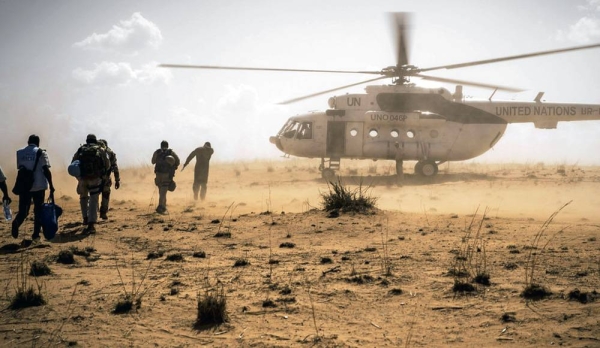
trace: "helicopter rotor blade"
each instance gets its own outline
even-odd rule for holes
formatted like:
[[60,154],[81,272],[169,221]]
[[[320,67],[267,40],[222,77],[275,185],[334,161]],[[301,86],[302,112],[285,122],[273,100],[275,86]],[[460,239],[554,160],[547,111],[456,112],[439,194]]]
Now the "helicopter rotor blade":
[[414,77],[418,77],[427,80],[456,84],[464,85],[468,85],[476,87],[488,88],[493,89],[497,89],[502,91],[517,92],[521,92],[525,89],[521,89],[510,87],[494,85],[481,83],[462,80],[446,78],[437,77],[419,74],[415,74]]
[[597,44],[587,45],[553,50],[536,52],[532,53],[498,58],[476,61],[464,63],[441,66],[421,69],[416,69],[416,72],[421,72],[444,69],[453,69],[466,67],[487,64],[500,62],[504,61],[520,59],[553,54],[566,52],[600,47],[600,43]]
[[192,65],[170,64],[159,64],[158,67],[171,68],[203,69],[220,70],[231,70],[254,71],[268,71],[291,72],[304,72],[327,73],[343,73],[354,74],[358,73],[363,74],[375,74],[380,75],[383,73],[380,71],[356,71],[334,70],[325,70],[303,69],[272,68],[246,67],[217,66],[203,65]]
[[317,96],[335,91],[367,83],[379,80],[389,78],[386,76],[382,76],[384,77],[381,77],[347,85],[319,92],[304,96],[288,100],[278,103],[278,104],[282,105],[289,104]]
[[400,12],[396,13],[391,13],[392,19],[395,26],[396,50],[396,66],[399,67],[406,65],[408,65],[409,48],[409,36],[408,32],[410,28],[410,13]]

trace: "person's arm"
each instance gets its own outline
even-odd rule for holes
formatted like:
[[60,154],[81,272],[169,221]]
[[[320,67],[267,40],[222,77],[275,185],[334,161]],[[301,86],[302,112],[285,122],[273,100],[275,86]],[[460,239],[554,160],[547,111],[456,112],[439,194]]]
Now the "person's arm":
[[51,196],[53,196],[55,190],[52,179],[52,175],[50,169],[47,165],[44,165],[42,168],[44,175],[48,182],[49,183],[50,191]]
[[115,153],[113,151],[112,155],[111,164],[111,169],[114,174],[115,182],[115,189],[119,189],[120,185],[120,175],[117,163],[117,158]]
[[156,150],[153,155],[151,162],[152,164],[156,164],[159,150]]
[[183,170],[189,163],[193,158],[195,156],[196,150],[195,150],[191,152],[187,158],[182,168],[182,172]]
[[9,205],[12,201],[9,195],[7,185],[5,180],[4,179],[1,183],[0,181],[0,190],[2,191],[3,195],[2,201],[4,202],[4,201],[8,202]]

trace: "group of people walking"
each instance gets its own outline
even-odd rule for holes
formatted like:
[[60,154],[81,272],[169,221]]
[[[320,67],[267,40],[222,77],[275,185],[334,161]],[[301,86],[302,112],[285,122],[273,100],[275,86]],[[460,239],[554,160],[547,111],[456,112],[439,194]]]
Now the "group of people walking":
[[[77,149],[68,168],[69,174],[76,177],[78,181],[76,192],[79,193],[82,222],[85,226],[84,233],[95,233],[98,216],[104,220],[108,219],[110,196],[114,178],[114,188],[118,190],[121,186],[121,179],[115,153],[104,139],[97,139],[94,134],[88,134],[85,143]],[[12,223],[12,237],[19,238],[19,229],[29,214],[31,205],[33,201],[34,218],[33,241],[39,241],[42,227],[40,219],[40,211],[46,199],[46,191],[50,189],[49,200],[54,201],[54,187],[48,154],[40,146],[40,137],[34,134],[29,137],[27,146],[17,151],[17,167],[19,171],[16,181],[20,183],[25,180],[31,182],[27,189],[17,190],[17,184],[13,190],[19,199],[18,212]],[[155,167],[155,183],[159,191],[159,200],[156,212],[163,214],[167,213],[167,191],[175,191],[176,185],[174,179],[175,173],[181,162],[176,153],[170,148],[168,142],[163,140],[159,149],[154,152],[151,162]],[[193,186],[194,198],[204,200],[206,195],[210,159],[214,151],[207,141],[202,147],[198,147],[189,154],[182,168],[182,172],[195,156],[196,161]],[[0,188],[3,205],[12,203],[6,182],[6,176],[0,166]],[[22,179],[30,175],[30,179]]]

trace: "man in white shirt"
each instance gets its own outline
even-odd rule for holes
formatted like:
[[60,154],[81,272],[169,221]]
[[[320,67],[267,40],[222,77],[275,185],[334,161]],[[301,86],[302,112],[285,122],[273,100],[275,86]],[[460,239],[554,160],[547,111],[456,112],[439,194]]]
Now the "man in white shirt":
[[[32,199],[34,206],[34,230],[32,236],[32,241],[38,241],[40,237],[41,227],[41,223],[39,219],[42,205],[45,199],[45,191],[50,187],[50,194],[52,198],[55,190],[53,184],[48,155],[44,150],[39,148],[40,140],[39,136],[34,134],[29,137],[27,146],[17,151],[17,168],[24,167],[29,170],[33,170],[35,165],[33,186],[29,192],[19,194],[19,205],[18,212],[12,224],[12,234],[13,238],[18,238],[19,232],[19,228],[26,218],[28,216]],[[35,163],[38,157],[37,166]]]

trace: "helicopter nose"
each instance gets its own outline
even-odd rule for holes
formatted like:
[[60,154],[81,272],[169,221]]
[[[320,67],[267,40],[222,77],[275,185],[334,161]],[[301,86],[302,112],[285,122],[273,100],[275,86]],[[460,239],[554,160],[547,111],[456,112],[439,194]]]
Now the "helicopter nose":
[[275,144],[277,148],[281,151],[283,151],[283,148],[281,144],[280,138],[275,136],[271,136],[269,139],[270,143]]

